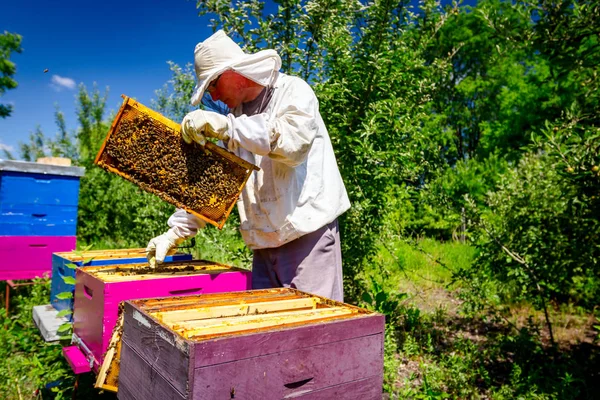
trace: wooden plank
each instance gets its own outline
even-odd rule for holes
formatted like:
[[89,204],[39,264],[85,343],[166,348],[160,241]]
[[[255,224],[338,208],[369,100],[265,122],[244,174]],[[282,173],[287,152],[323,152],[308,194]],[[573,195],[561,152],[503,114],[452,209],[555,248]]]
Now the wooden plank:
[[94,387],[114,392],[117,392],[118,386],[118,380],[120,365],[121,340],[123,329],[123,321],[124,317],[121,309],[111,337],[111,339],[101,367],[98,372],[97,378]]
[[248,304],[240,304],[199,308],[193,309],[176,310],[165,312],[160,312],[152,313],[153,316],[166,324],[195,320],[239,316],[280,311],[306,309],[315,309],[320,300],[316,297],[304,298],[287,300],[263,302],[259,302]]
[[[125,342],[122,343],[122,358],[118,396],[120,400],[150,400],[154,399],[159,400],[185,400],[187,397],[174,388],[165,378],[163,374],[158,372],[131,347]],[[187,381],[187,371],[183,377]],[[172,375],[177,371],[171,371]]]
[[[185,276],[202,274],[213,275],[231,272],[238,272],[239,270],[231,268],[227,268],[219,267],[221,268],[198,269],[186,271],[158,271],[153,273],[139,274],[132,273],[129,275],[123,275],[118,273],[108,273],[106,272],[98,273],[93,274],[105,282],[125,282],[139,280],[146,280],[164,278],[171,278]],[[143,267],[149,267],[146,263]]]
[[[175,271],[187,268],[192,272],[191,267],[197,272],[209,271],[213,270],[217,271],[219,270],[238,271],[242,270],[241,268],[233,267],[211,261],[201,260],[185,260],[181,261],[170,261],[162,264],[161,268],[156,269],[153,273],[171,273]],[[82,267],[83,270],[91,274],[97,275],[112,274],[117,274],[120,272],[134,271],[138,269],[149,268],[148,261],[142,261],[144,262],[105,265],[101,265]]]
[[188,373],[191,368],[189,361],[189,343],[160,325],[150,317],[141,313],[129,300],[125,304],[124,331],[122,341],[122,351],[121,378],[126,363],[124,350],[125,344],[134,350],[144,362],[152,366],[154,370],[164,377],[169,384],[182,394],[187,392]]
[[219,334],[224,334],[249,330],[255,330],[266,329],[274,327],[284,327],[290,324],[297,323],[305,323],[320,320],[327,320],[338,317],[352,315],[352,311],[341,307],[312,310],[305,310],[259,315],[252,315],[219,319],[214,319],[194,321],[173,325],[172,329],[186,338],[194,338],[200,336]]
[[[136,397],[135,393],[137,393],[137,391],[135,387],[131,387],[131,388],[124,385],[121,385],[120,389],[118,392],[118,400],[143,400]],[[142,399],[145,400],[151,400],[149,399]]]
[[299,399],[322,400],[329,400],[333,399],[340,400],[382,400],[383,391],[383,375],[379,375],[357,380],[347,383],[336,385],[319,390],[302,393],[293,393],[284,397],[284,399]]
[[71,262],[80,262],[90,258],[96,259],[113,258],[134,258],[130,256],[136,256],[145,257],[145,248],[133,248],[131,249],[96,250],[78,251],[63,252],[53,253],[60,257],[64,258]]
[[383,333],[385,328],[385,316],[378,314],[370,314],[349,319],[328,321],[324,323],[307,325],[267,332],[256,332],[242,335],[221,337],[194,343],[194,348],[192,352],[195,356],[195,364],[196,368],[210,365],[278,353],[291,349],[305,347],[309,345],[321,345],[351,338]]
[[148,313],[173,310],[187,308],[193,308],[223,305],[229,305],[240,304],[242,301],[247,303],[273,300],[280,299],[294,299],[312,297],[311,295],[301,293],[283,292],[267,290],[265,291],[251,291],[237,292],[213,293],[196,296],[175,297],[152,299],[147,299],[133,300],[135,304]]
[[38,328],[43,337],[46,342],[54,342],[59,340],[60,336],[57,332],[59,327],[65,323],[69,322],[66,317],[57,317],[58,311],[49,304],[47,305],[42,305],[34,306],[32,310],[33,318],[35,324]]
[[246,399],[265,399],[290,397],[295,394],[303,394],[325,388],[374,376],[381,376],[383,372],[383,332],[375,335],[365,336],[316,346],[297,349],[274,354],[198,368],[195,371],[193,386],[194,399],[227,399],[235,391],[235,398]]
[[112,123],[107,135],[93,163],[97,165],[103,153],[107,143],[111,135],[119,123],[123,113],[125,111],[126,105],[128,101],[128,96],[122,95],[124,100]]
[[[104,343],[109,341],[110,335],[113,325],[106,328],[105,327],[107,301],[104,284],[92,275],[84,273],[83,268],[78,268],[76,271],[76,282],[74,294],[73,332],[84,341],[94,357],[94,364],[93,369],[97,371],[101,357],[106,348]],[[115,310],[115,322],[117,316]]]
[[84,354],[82,352],[77,346],[68,346],[62,348],[63,355],[67,361],[73,372],[76,375],[92,371],[91,370],[90,365]]

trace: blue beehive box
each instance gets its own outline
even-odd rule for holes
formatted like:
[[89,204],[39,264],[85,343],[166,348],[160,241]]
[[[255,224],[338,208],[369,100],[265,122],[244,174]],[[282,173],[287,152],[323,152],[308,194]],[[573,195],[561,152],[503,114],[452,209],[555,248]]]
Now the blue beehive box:
[[80,179],[86,169],[80,167],[11,160],[0,160],[0,261],[0,280],[13,279],[30,279],[51,273],[52,265],[52,253],[73,250],[76,246],[76,229]]
[[71,166],[62,166],[20,161],[6,160],[0,160],[0,236],[76,236],[76,230],[80,177],[84,174],[84,168]]
[[[52,269],[51,292],[50,298],[52,306],[59,311],[67,309],[73,310],[73,298],[65,299],[59,299],[58,294],[66,292],[74,293],[74,285],[65,282],[64,277],[70,277],[75,279],[75,269],[67,267],[67,264],[73,264],[78,267],[85,266],[97,266],[117,264],[122,264],[141,263],[146,262],[146,258],[145,249],[139,248],[135,249],[97,250],[87,251],[54,253],[52,256]],[[165,261],[185,261],[192,260],[192,255],[183,253],[175,253],[177,254],[165,257]]]

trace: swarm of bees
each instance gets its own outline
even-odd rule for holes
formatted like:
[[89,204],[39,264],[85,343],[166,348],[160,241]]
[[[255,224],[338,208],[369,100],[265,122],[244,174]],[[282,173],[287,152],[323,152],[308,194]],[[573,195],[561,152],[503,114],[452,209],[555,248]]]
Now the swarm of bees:
[[105,155],[100,165],[110,165],[142,188],[179,207],[195,211],[218,223],[225,212],[236,200],[245,179],[246,170],[217,154],[207,151],[196,143],[188,144],[183,141],[179,133],[145,115],[133,111],[122,117],[118,127],[107,140],[104,151]]

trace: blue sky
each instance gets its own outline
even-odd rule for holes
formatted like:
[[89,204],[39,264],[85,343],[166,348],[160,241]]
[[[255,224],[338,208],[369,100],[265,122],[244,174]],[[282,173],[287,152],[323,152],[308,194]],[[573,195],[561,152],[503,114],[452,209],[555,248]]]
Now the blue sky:
[[121,103],[121,94],[126,94],[147,105],[155,96],[155,91],[163,86],[172,76],[166,61],[170,60],[182,65],[193,61],[193,47],[212,33],[206,17],[198,17],[195,1],[178,0],[170,1],[147,0],[143,1],[121,1],[105,0],[94,2],[63,0],[57,2],[47,1],[20,0],[3,3],[0,14],[0,32],[8,31],[22,35],[22,54],[12,53],[11,60],[17,64],[17,88],[6,92],[0,99],[1,104],[12,104],[14,108],[11,116],[0,120],[0,149],[7,148],[17,157],[19,142],[27,142],[29,135],[39,124],[46,136],[54,137],[58,130],[54,121],[55,103],[65,114],[68,131],[74,131],[77,126],[75,110],[75,97],[78,85],[83,82],[90,90],[95,82],[102,91],[109,86],[107,111],[117,111]]

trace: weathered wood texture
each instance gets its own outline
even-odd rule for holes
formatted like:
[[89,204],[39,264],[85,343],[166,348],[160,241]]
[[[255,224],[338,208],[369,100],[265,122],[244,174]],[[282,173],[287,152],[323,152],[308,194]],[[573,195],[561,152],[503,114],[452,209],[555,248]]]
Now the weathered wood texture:
[[[307,347],[300,347],[293,350],[199,368],[195,370],[193,392],[193,399],[210,399],[225,398],[232,387],[241,399],[285,398],[294,394],[323,389],[335,385],[346,383],[380,374],[383,356],[383,333],[328,343],[317,346],[309,346],[309,340],[303,344]],[[347,328],[352,329],[350,323]]]
[[[119,399],[137,399],[133,384],[157,388],[144,394],[144,399],[180,398],[187,399],[281,399],[285,398],[336,399],[381,399],[383,375],[384,316],[346,304],[336,302],[291,289],[270,289],[233,293],[209,294],[179,299],[138,300],[125,303],[123,346],[119,387]],[[318,320],[301,322],[294,318],[292,323],[286,323],[296,311],[301,315],[308,315],[311,310],[328,309],[346,308],[350,314],[344,315],[329,314]],[[196,336],[187,337],[182,326],[193,321],[197,325],[211,327],[208,335],[196,331]],[[239,315],[233,315],[233,304],[239,305]],[[222,335],[215,331],[218,326],[227,327]],[[274,319],[282,322],[277,327],[269,323]],[[257,327],[257,318],[264,319],[265,324]],[[278,301],[292,308],[276,305]],[[316,298],[316,302],[301,300]]]
[[184,400],[185,398],[166,381],[163,376],[155,371],[148,362],[142,359],[139,354],[123,341],[121,351],[121,358],[127,362],[121,364],[121,369],[119,379],[119,385],[118,396],[119,400],[148,400],[152,399],[169,400]]
[[[148,317],[127,303],[125,303],[124,331],[122,341],[122,346],[126,345],[132,349],[151,365],[154,373],[160,375],[173,387],[181,393],[185,393],[187,389],[188,375],[191,368],[190,363],[193,356],[190,356],[190,343],[179,338],[167,328],[157,324]],[[122,349],[121,360],[121,376],[123,376],[124,368],[129,362]]]

